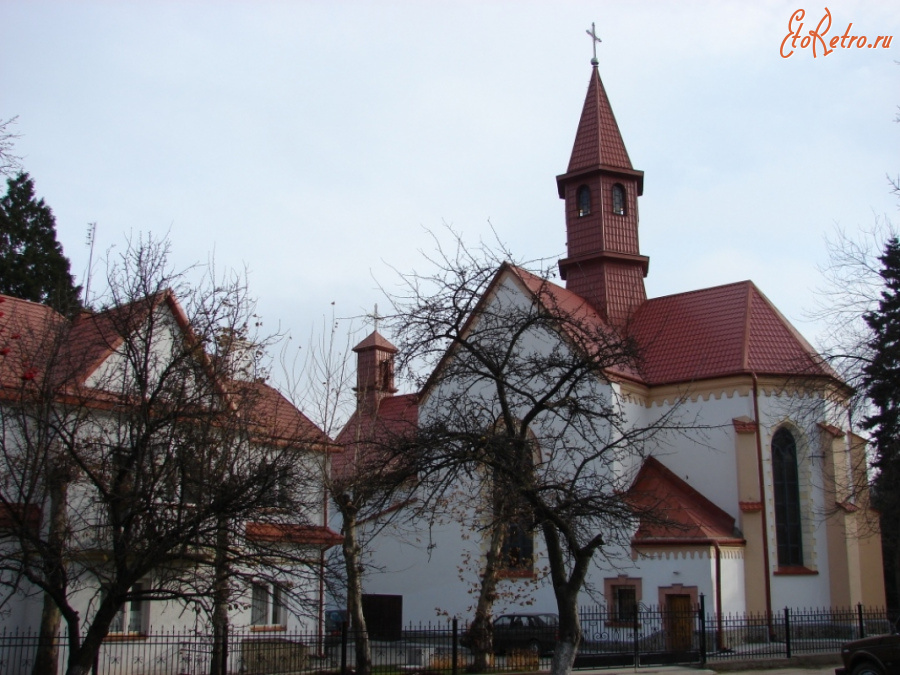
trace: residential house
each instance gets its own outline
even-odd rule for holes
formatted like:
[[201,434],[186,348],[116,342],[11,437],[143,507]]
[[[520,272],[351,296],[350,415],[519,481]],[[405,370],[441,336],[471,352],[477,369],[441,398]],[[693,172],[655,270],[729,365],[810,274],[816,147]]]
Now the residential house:
[[96,313],[86,311],[70,320],[44,305],[0,295],[0,422],[2,434],[0,473],[0,623],[6,631],[38,632],[48,583],[64,600],[64,611],[76,612],[85,631],[111,594],[121,599],[106,638],[139,639],[149,631],[207,630],[218,600],[232,627],[264,634],[323,628],[324,552],[341,540],[326,524],[322,476],[334,447],[326,435],[253,369],[254,356],[230,329],[222,331],[214,319],[202,327],[192,324],[173,292],[163,291]]

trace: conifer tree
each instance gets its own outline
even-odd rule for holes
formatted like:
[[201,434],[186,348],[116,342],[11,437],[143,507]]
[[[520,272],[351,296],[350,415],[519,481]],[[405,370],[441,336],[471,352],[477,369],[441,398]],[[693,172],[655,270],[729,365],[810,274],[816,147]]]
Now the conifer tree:
[[863,383],[875,410],[865,418],[864,427],[872,431],[876,452],[876,465],[880,466],[894,458],[893,446],[900,435],[900,240],[891,237],[886,243],[884,253],[878,258],[883,267],[879,273],[884,283],[877,311],[867,312],[863,318],[873,333],[869,345],[872,355],[864,370]]
[[863,426],[872,432],[874,455],[873,465],[877,471],[873,484],[873,503],[881,513],[881,525],[888,581],[900,588],[900,541],[896,535],[900,526],[900,427],[900,239],[893,237],[886,242],[883,254],[879,258],[882,267],[879,273],[884,283],[877,309],[866,313],[863,317],[872,334],[868,344],[871,357],[864,367],[862,382],[874,410],[864,419]]
[[0,200],[0,292],[20,298],[49,305],[63,314],[71,314],[80,307],[79,299],[80,287],[75,286],[70,270],[70,264],[57,240],[55,219],[51,210],[42,199],[35,199],[34,181],[26,172],[7,179],[7,193]]

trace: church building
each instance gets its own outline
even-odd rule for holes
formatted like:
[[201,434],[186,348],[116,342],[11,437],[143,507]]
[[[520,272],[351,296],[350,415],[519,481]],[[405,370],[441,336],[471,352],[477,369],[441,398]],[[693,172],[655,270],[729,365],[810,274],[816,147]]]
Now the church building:
[[[853,434],[842,401],[848,394],[846,386],[754,283],[748,280],[648,300],[644,285],[650,262],[640,249],[638,203],[643,190],[643,172],[633,167],[594,59],[568,168],[556,178],[559,197],[563,200],[568,253],[558,264],[564,286],[552,284],[508,264],[500,268],[478,311],[484,311],[501,292],[531,303],[547,301],[535,288],[544,283],[557,306],[578,308],[588,322],[635,340],[642,354],[638,368],[617,370],[605,384],[635,426],[649,423],[679,406],[681,415],[703,427],[702,442],[682,434],[631,466],[621,465],[637,503],[652,503],[666,514],[663,520],[639,519],[615,563],[596,555],[585,586],[584,603],[602,602],[614,613],[639,605],[675,609],[705,597],[707,610],[718,613],[778,611],[785,607],[882,606],[884,594],[880,539],[867,511],[865,440]],[[444,615],[471,619],[472,593],[486,545],[478,532],[460,525],[449,510],[447,516],[393,536],[389,527],[373,538],[364,589],[367,595],[393,598],[404,623],[433,620]],[[360,388],[375,390],[343,435],[348,449],[358,442],[360,419],[391,418],[401,406],[406,419],[418,405],[420,421],[442,397],[427,387],[415,396],[394,397],[392,362],[396,348],[376,331],[359,345]],[[520,546],[531,550],[503,577],[494,615],[509,610],[556,612],[556,604],[543,559],[545,552],[539,532]]]

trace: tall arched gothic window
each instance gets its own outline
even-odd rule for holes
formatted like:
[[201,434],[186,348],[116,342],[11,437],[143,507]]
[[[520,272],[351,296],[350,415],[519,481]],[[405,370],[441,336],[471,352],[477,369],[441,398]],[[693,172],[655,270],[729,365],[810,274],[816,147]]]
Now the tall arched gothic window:
[[803,566],[802,530],[797,449],[796,442],[791,432],[782,427],[774,435],[772,441],[772,456],[778,564],[782,566]]
[[582,185],[577,189],[576,198],[579,217],[589,215],[591,211],[591,195],[589,187],[586,185]]

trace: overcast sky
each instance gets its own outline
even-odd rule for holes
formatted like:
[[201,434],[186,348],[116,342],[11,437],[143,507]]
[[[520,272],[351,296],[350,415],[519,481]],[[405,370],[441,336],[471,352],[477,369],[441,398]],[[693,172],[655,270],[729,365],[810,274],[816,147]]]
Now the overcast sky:
[[[19,115],[17,150],[57,220],[59,238],[81,284],[87,268],[86,223],[97,222],[96,258],[123,244],[129,231],[169,235],[179,267],[214,255],[218,266],[246,268],[268,330],[289,330],[301,344],[334,304],[339,317],[361,316],[382,302],[376,282],[391,283],[392,270],[422,266],[420,250],[431,247],[426,231],[450,223],[472,242],[489,233],[489,222],[520,258],[562,257],[565,245],[563,206],[556,193],[555,176],[565,171],[590,74],[591,42],[584,29],[598,25],[600,71],[634,167],[645,172],[645,190],[640,202],[641,249],[651,259],[647,288],[652,297],[751,278],[811,340],[817,327],[804,321],[826,255],[822,237],[838,224],[849,230],[870,227],[881,216],[897,220],[898,200],[890,195],[886,176],[900,173],[900,126],[895,121],[900,97],[900,37],[885,48],[838,48],[826,56],[798,46],[788,59],[779,54],[793,12],[805,8],[803,36],[825,16],[825,6],[801,2],[411,2],[48,2],[0,0],[0,120]],[[875,38],[900,34],[897,2],[831,2],[828,39],[846,33]]]

